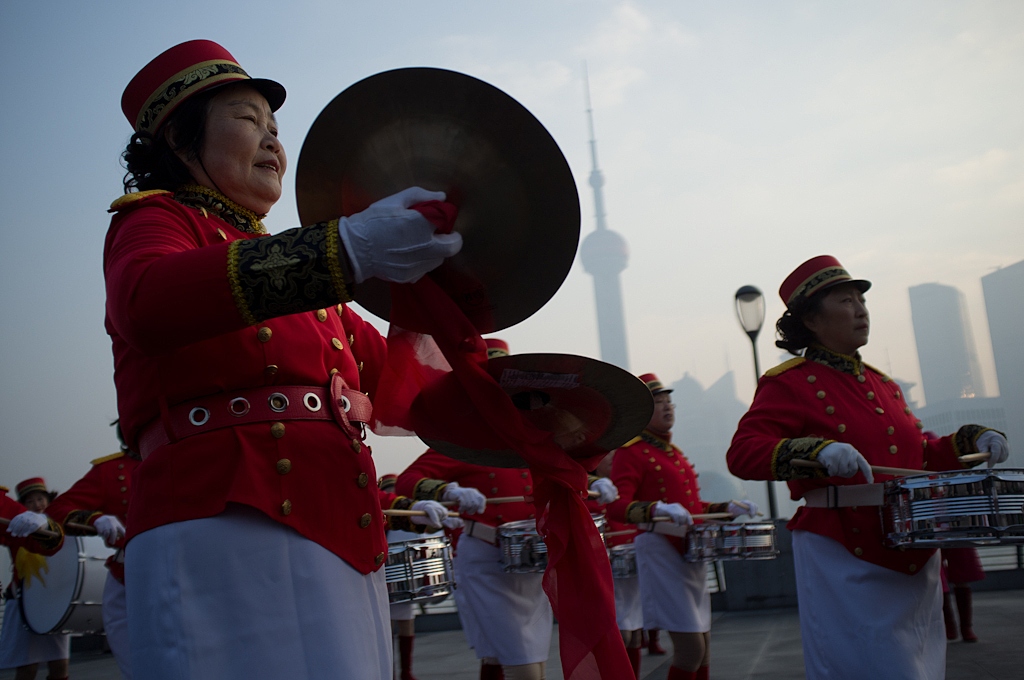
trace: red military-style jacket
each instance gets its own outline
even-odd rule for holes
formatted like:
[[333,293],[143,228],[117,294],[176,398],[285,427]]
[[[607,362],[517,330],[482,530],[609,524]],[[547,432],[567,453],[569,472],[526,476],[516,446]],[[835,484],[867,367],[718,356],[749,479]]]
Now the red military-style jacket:
[[227,409],[231,398],[248,390],[273,386],[326,387],[337,372],[349,387],[373,396],[387,347],[379,332],[342,303],[348,298],[340,268],[336,222],[321,223],[268,236],[252,233],[262,226],[226,202],[179,190],[178,194],[159,191],[131,194],[115,202],[104,254],[107,301],[106,328],[112,340],[120,422],[128,447],[139,451],[140,438],[155,426],[163,429],[171,442],[154,449],[136,469],[127,538],[168,523],[217,515],[230,503],[249,505],[335,553],[363,574],[381,567],[388,552],[381,504],[395,497],[379,496],[371,450],[333,420],[297,420],[284,417],[274,422],[250,422],[177,439],[169,422],[173,408],[206,397],[214,409]]
[[[743,479],[787,481],[794,501],[814,488],[867,483],[862,473],[850,478],[825,477],[825,471],[793,466],[789,462],[799,458],[813,461],[827,444],[837,441],[852,445],[873,465],[942,471],[964,467],[956,456],[976,451],[976,437],[988,428],[965,426],[955,435],[929,440],[911,411],[897,382],[855,357],[837,354],[821,348],[810,348],[804,358],[796,358],[768,371],[760,380],[751,408],[740,421],[727,455],[729,470]],[[825,508],[800,507],[787,527],[809,531],[837,540],[860,559],[907,574],[917,573],[935,551],[887,549],[883,544],[884,532],[878,506]],[[876,484],[894,478],[890,475],[874,474]]]
[[667,439],[645,429],[641,434],[616,451],[612,462],[611,479],[618,489],[619,497],[609,505],[607,515],[610,520],[631,525],[651,522],[651,511],[655,502],[679,503],[692,514],[704,513],[718,507],[701,500],[697,473],[682,451]]
[[[92,468],[65,492],[59,495],[47,509],[47,514],[63,525],[70,523],[94,526],[96,519],[103,515],[115,516],[126,526],[130,505],[133,473],[140,462],[121,451],[91,461]],[[123,559],[119,553],[108,558],[106,565],[114,577],[124,583]],[[123,549],[125,542],[123,538],[113,546],[119,550]],[[65,528],[66,533],[73,535],[76,531]]]
[[[475,488],[488,498],[512,496],[530,496],[533,492],[533,482],[529,471],[524,469],[481,466],[462,462],[429,449],[398,476],[396,490],[399,494],[419,500],[432,500],[441,501],[448,483],[457,482],[459,486]],[[467,515],[462,517],[491,526],[497,526],[505,523],[535,518],[534,506],[529,502],[487,504],[485,511],[478,515]]]

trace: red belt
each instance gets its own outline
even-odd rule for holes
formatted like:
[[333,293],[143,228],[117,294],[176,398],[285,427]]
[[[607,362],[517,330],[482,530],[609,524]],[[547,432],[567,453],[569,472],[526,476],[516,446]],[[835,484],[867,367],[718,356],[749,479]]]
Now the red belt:
[[139,438],[139,452],[143,460],[159,447],[188,437],[238,425],[271,421],[302,420],[335,420],[348,436],[363,438],[362,423],[368,422],[373,411],[369,398],[361,392],[348,388],[336,373],[329,388],[300,386],[277,386],[257,388],[230,393],[222,393],[178,404],[168,409],[164,418],[154,421],[144,428]]

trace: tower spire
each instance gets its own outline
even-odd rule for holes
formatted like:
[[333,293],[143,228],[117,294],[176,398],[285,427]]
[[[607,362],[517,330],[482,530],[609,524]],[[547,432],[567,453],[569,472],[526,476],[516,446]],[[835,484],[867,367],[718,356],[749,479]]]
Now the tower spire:
[[593,190],[596,228],[582,242],[580,255],[585,270],[594,277],[595,297],[601,355],[602,360],[629,370],[623,307],[619,275],[626,268],[628,260],[628,248],[624,239],[617,233],[607,228],[603,196],[604,177],[598,166],[597,149],[589,87],[589,76],[584,62],[584,88],[592,167],[589,182]]

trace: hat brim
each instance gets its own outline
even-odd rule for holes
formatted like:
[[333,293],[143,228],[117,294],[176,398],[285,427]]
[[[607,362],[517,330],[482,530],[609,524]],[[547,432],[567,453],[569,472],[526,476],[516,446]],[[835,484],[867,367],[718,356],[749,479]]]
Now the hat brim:
[[827,283],[818,289],[811,297],[815,297],[837,286],[845,284],[852,284],[862,293],[868,292],[872,285],[870,281],[858,279],[846,279]]

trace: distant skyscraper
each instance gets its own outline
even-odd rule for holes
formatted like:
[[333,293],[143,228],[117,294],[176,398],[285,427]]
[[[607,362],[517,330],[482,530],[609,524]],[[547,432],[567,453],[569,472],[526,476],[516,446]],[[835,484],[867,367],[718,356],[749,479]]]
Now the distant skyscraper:
[[606,227],[603,194],[604,177],[598,167],[592,112],[590,104],[589,85],[584,78],[592,164],[592,170],[589,181],[594,193],[596,229],[583,240],[580,255],[585,271],[593,276],[594,284],[601,359],[629,371],[629,366],[621,288],[619,276],[628,264],[628,247],[623,237]]
[[909,287],[913,325],[925,400],[929,404],[946,400],[986,396],[964,296],[957,288],[933,283]]
[[1024,378],[1024,353],[1020,346],[1024,338],[1024,260],[981,277],[1000,395],[1007,418],[1007,433],[1011,446],[1011,462],[1024,460]]

